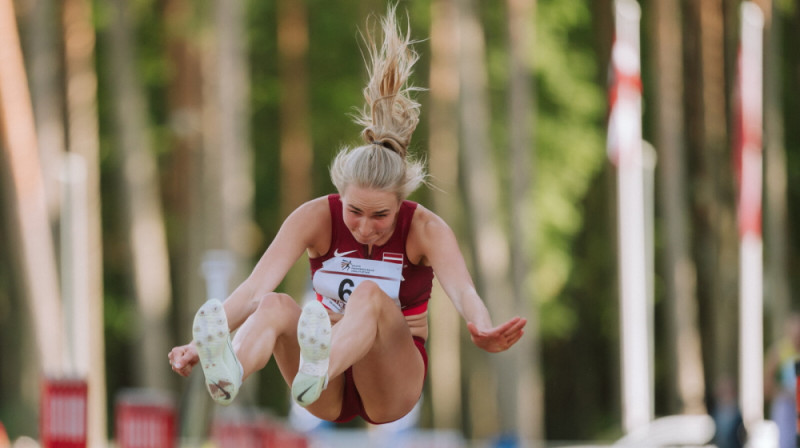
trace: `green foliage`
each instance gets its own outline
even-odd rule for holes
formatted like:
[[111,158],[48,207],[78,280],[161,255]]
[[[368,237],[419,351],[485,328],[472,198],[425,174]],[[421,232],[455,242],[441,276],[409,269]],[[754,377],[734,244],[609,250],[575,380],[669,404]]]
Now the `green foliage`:
[[[800,223],[800,207],[794,205],[800,203],[800,125],[800,95],[796,94],[798,82],[800,78],[800,54],[796,50],[800,45],[800,8],[786,8],[786,13],[775,16],[781,22],[783,55],[781,68],[783,108],[784,117],[783,126],[785,134],[787,178],[787,198],[789,205],[789,219],[788,228],[792,229],[798,227],[796,223]],[[800,253],[800,238],[790,237],[789,239],[794,249],[787,252],[795,254]],[[790,274],[791,290],[796,292],[800,287],[800,276]],[[788,272],[796,272],[800,264],[798,257],[792,255]],[[793,310],[800,308],[800,300],[796,297],[792,297]]]
[[573,237],[594,217],[585,216],[580,202],[605,160],[602,121],[604,117],[603,91],[596,83],[597,73],[601,70],[585,31],[590,25],[591,16],[587,4],[579,0],[563,1],[539,1],[537,7],[536,40],[536,93],[538,104],[536,130],[536,166],[534,192],[538,230],[535,254],[536,259],[535,280],[537,298],[543,304],[541,317],[543,337],[554,336],[564,337],[570,333],[575,322],[573,311],[564,307],[559,298],[576,261],[571,251]]
[[280,165],[279,152],[279,94],[277,49],[275,7],[275,2],[265,2],[255,1],[250,3],[248,10],[247,36],[249,52],[251,85],[250,84],[251,132],[254,165],[252,168],[256,185],[254,210],[256,214],[256,221],[267,234],[268,242],[277,233],[279,222],[278,210]]
[[[577,319],[575,312],[560,299],[575,264],[572,248],[573,240],[587,221],[580,203],[591,183],[606,160],[604,142],[604,90],[597,83],[599,68],[592,44],[591,17],[588,3],[580,0],[554,1],[539,1],[536,6],[535,43],[533,51],[536,106],[534,129],[536,141],[531,185],[536,233],[534,239],[534,271],[529,282],[540,305],[542,337],[566,338],[574,332]],[[495,3],[483,3],[480,17],[486,27],[487,61],[492,109],[492,152],[503,186],[508,184],[507,156],[508,136],[507,110],[508,64],[505,7]],[[506,208],[516,206],[504,195]]]

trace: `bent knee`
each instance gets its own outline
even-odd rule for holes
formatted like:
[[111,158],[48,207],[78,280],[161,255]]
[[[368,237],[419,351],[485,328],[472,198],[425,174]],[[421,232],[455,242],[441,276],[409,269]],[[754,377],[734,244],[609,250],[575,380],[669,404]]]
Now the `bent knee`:
[[380,287],[377,283],[368,280],[359,284],[348,299],[348,305],[354,301],[360,302],[360,306],[371,306],[379,309],[380,307],[393,304],[392,300]]
[[358,285],[353,292],[353,295],[362,296],[371,296],[386,295],[377,283],[371,280],[365,280]]
[[271,314],[281,314],[287,312],[299,312],[299,306],[289,294],[273,292],[259,298],[257,305],[256,312],[265,312]]

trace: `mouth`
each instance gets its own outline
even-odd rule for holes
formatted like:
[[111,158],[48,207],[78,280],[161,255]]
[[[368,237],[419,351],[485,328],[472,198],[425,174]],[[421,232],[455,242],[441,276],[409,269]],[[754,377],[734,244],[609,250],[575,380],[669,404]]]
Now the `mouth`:
[[358,234],[353,234],[353,235],[357,242],[361,244],[371,244],[378,240],[378,236],[376,235],[365,236]]

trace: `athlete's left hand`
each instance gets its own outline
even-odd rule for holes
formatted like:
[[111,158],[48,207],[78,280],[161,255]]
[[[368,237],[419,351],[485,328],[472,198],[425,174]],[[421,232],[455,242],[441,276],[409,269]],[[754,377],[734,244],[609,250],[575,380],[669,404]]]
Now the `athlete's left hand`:
[[473,322],[468,322],[467,326],[474,344],[488,352],[495,353],[505,351],[518,341],[524,333],[523,329],[527,322],[525,318],[515,317],[507,322],[494,328],[484,330],[478,328]]

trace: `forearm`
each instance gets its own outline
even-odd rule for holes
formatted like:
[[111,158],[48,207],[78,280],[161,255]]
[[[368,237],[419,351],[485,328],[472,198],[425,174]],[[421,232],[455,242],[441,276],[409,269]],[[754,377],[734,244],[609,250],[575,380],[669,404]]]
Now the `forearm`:
[[454,304],[466,322],[471,322],[480,328],[485,329],[492,328],[492,323],[490,315],[487,308],[473,287],[468,289],[458,296],[458,299],[454,300]]
[[228,322],[229,329],[232,332],[239,328],[244,322],[255,310],[258,304],[257,300],[258,295],[253,287],[246,281],[238,286],[224,302],[225,312]]
[[303,244],[296,243],[296,237],[281,232],[276,238],[258,262],[247,279],[235,289],[225,301],[224,304],[230,330],[233,331],[243,324],[248,317],[255,312],[260,300],[276,290],[289,270],[305,249]]

